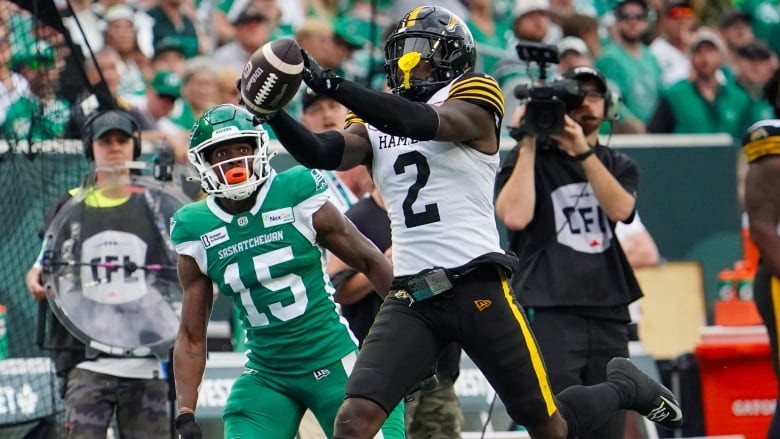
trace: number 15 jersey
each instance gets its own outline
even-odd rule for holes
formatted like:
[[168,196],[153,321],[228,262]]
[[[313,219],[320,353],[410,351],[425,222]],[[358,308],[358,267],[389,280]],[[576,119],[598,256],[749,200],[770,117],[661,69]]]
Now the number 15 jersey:
[[357,344],[346,323],[339,315],[332,299],[333,288],[327,275],[322,249],[316,242],[316,233],[312,224],[312,215],[328,200],[326,180],[318,171],[297,166],[287,171],[273,174],[259,189],[255,205],[249,211],[233,215],[223,211],[213,197],[183,207],[172,217],[171,236],[178,253],[194,258],[202,272],[216,283],[221,293],[231,296],[240,312],[242,322],[247,331],[248,367],[261,371],[292,374],[307,373],[335,362],[357,349]]

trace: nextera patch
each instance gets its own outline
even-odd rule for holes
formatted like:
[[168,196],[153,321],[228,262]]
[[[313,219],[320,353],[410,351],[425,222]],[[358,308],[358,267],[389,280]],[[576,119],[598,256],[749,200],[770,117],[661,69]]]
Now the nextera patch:
[[264,227],[269,227],[294,222],[295,218],[291,207],[286,207],[288,208],[284,208],[262,213],[262,218]]
[[200,236],[201,241],[206,249],[219,244],[227,241],[230,239],[227,230],[225,226]]

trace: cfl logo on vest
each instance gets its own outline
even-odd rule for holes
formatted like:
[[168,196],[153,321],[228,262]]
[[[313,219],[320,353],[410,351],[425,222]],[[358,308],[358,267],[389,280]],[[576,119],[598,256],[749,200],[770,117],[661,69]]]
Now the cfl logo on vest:
[[601,253],[610,247],[613,235],[609,222],[590,185],[586,183],[575,183],[558,187],[550,195],[554,211],[556,236],[559,243],[579,252],[591,254]]

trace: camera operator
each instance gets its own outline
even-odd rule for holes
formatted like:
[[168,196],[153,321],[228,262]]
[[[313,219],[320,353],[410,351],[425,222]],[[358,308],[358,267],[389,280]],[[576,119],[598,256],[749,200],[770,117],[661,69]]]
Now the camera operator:
[[[612,357],[628,357],[629,328],[628,304],[641,297],[641,291],[614,232],[617,222],[630,222],[635,212],[635,194],[638,183],[638,169],[631,159],[598,142],[598,131],[601,124],[614,109],[605,78],[593,67],[579,66],[564,72],[564,79],[541,87],[556,90],[553,94],[567,104],[560,134],[544,134],[541,121],[548,121],[552,111],[542,118],[538,97],[549,93],[532,93],[527,107],[518,109],[511,125],[518,126],[521,115],[523,123],[511,132],[518,144],[507,157],[498,175],[496,212],[509,231],[510,249],[520,257],[521,270],[513,279],[513,287],[518,300],[525,309],[545,361],[553,393],[572,385],[590,385],[605,381],[607,363]],[[624,437],[625,412],[618,412],[598,430],[581,438]],[[567,81],[576,83],[579,99],[572,97]]]

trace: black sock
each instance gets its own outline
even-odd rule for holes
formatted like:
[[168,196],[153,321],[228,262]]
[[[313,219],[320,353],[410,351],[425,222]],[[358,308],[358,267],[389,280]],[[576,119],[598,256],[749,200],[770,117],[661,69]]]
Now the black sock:
[[568,438],[573,439],[602,425],[615,411],[620,409],[620,396],[617,389],[613,384],[607,382],[591,386],[571,386],[556,395],[557,405],[568,426]]

